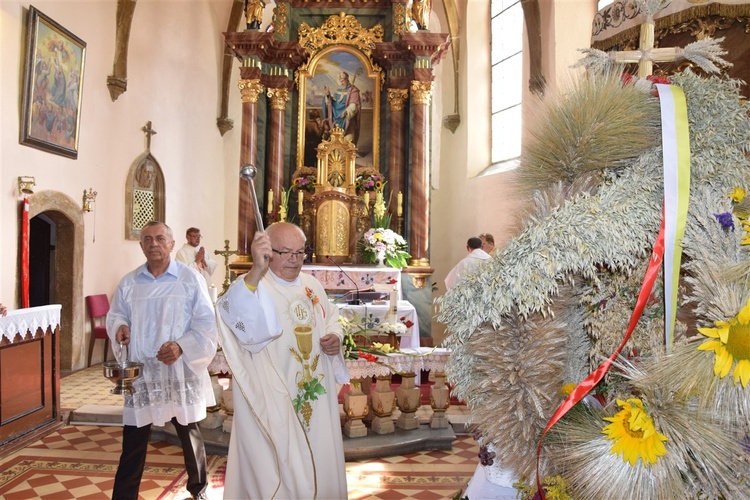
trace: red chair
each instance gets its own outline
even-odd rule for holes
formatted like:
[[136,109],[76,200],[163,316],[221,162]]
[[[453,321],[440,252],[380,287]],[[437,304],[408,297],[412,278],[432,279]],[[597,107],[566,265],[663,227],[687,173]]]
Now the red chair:
[[[106,362],[109,345],[109,338],[104,323],[107,314],[110,308],[110,305],[106,294],[98,294],[85,297],[91,325],[91,333],[88,352],[88,366],[91,366],[92,355],[95,342],[98,339],[102,339],[105,341],[104,346],[104,355],[103,360]],[[103,324],[96,324],[99,320]]]

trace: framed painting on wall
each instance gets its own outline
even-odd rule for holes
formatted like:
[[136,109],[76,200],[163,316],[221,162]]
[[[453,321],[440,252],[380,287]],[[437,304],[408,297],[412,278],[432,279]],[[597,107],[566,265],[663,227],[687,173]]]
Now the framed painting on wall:
[[80,128],[81,100],[86,43],[31,5],[28,14],[28,24],[20,139],[19,143],[73,159],[77,159]]
[[351,46],[332,45],[313,55],[306,69],[300,72],[299,127],[297,157],[297,167],[316,167],[317,146],[323,140],[327,140],[334,125],[344,130],[343,136],[353,142],[357,149],[356,167],[369,167],[379,170],[379,127],[381,72],[362,52]]

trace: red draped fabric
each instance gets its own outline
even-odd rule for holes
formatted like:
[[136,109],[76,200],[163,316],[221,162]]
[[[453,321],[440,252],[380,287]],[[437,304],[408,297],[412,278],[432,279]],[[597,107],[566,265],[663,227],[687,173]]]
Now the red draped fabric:
[[25,194],[23,201],[22,225],[21,230],[21,304],[22,308],[29,308],[29,203],[28,196]]

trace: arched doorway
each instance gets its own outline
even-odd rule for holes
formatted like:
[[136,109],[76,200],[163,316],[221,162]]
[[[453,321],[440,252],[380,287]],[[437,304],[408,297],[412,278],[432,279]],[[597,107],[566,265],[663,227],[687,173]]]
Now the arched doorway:
[[30,286],[34,299],[33,305],[43,305],[40,301],[61,304],[60,335],[60,370],[67,371],[83,367],[84,323],[83,290],[83,264],[84,230],[82,209],[73,199],[62,193],[51,191],[45,191],[29,195],[29,224],[32,229],[30,241],[30,276],[34,284]]

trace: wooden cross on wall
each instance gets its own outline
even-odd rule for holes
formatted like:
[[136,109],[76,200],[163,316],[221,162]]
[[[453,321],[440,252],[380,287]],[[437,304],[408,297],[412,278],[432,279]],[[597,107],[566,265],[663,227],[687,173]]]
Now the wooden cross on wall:
[[216,255],[220,255],[224,257],[225,261],[225,277],[224,281],[222,285],[222,295],[226,292],[231,283],[229,264],[229,256],[234,255],[239,253],[237,250],[233,251],[229,251],[229,240],[225,240],[224,251],[215,250],[214,252]]
[[142,128],[142,132],[143,130],[146,135],[146,150],[150,152],[151,136],[155,135],[157,133],[152,127],[152,123],[151,121],[147,121],[146,125]]

